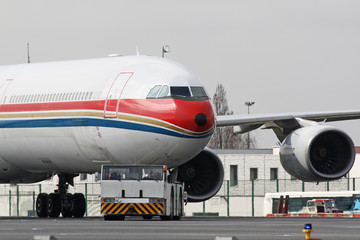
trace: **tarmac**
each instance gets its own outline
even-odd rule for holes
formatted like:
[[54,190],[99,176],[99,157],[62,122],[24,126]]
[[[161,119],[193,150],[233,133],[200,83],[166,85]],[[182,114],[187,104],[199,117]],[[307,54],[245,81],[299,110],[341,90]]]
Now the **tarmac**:
[[269,240],[284,239],[295,240],[304,239],[305,235],[302,231],[304,224],[311,223],[313,228],[312,238],[327,240],[353,240],[360,239],[360,219],[354,218],[256,218],[234,217],[185,217],[178,221],[161,221],[155,218],[152,220],[143,220],[135,217],[127,218],[123,221],[104,221],[103,218],[96,217],[76,219],[56,218],[58,219],[43,219],[28,217],[16,218],[8,218],[0,218],[0,239],[21,240],[39,239],[44,240],[56,239],[61,240],[102,240],[119,239],[138,240],[142,239],[151,240],[163,239],[182,240],[198,240],[219,239],[228,240],[232,239],[251,240]]

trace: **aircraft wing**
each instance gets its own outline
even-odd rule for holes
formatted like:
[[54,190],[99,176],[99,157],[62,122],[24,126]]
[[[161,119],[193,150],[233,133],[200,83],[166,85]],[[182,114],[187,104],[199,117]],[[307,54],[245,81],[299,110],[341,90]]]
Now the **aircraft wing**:
[[245,133],[261,127],[263,129],[273,129],[279,140],[283,141],[289,133],[299,128],[313,125],[318,124],[315,122],[327,122],[347,120],[360,119],[360,110],[355,110],[351,111],[338,111],[318,112],[296,113],[286,113],[264,114],[238,115],[229,115],[217,116],[216,123],[218,127],[234,126],[234,133]]
[[262,125],[269,122],[275,122],[290,121],[298,118],[319,122],[326,122],[347,120],[360,119],[360,110],[356,110],[352,111],[337,111],[319,112],[297,113],[286,113],[264,114],[260,114],[238,115],[229,115],[217,116],[216,123],[216,127],[234,126],[239,125]]

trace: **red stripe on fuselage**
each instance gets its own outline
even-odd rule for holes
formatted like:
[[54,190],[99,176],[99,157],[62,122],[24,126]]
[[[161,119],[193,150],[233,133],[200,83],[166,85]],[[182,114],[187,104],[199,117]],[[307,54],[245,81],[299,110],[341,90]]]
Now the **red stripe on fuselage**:
[[37,103],[33,103],[11,104],[2,104],[0,107],[0,113],[9,112],[32,112],[51,111],[74,110],[104,110],[104,106],[105,100],[102,100],[98,101],[81,101],[57,102]]
[[[201,101],[188,101],[176,99],[120,99],[119,113],[125,113],[149,117],[164,121],[194,132],[203,132],[208,130],[214,126],[214,114],[209,100]],[[97,100],[95,101],[80,101],[37,103],[15,104],[4,104],[0,106],[0,113],[5,113],[9,112],[13,113],[20,112],[31,112],[54,111],[83,110],[95,110],[104,111],[105,100]],[[207,121],[204,126],[198,126],[195,122],[195,116],[200,113],[206,114]],[[109,100],[108,102],[107,111],[116,111],[117,100]]]

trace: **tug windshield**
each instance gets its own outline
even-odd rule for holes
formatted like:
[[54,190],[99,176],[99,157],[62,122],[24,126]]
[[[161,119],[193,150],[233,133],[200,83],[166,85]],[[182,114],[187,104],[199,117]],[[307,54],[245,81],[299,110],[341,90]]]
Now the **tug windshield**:
[[102,175],[102,180],[136,180],[140,181],[144,180],[148,180],[163,181],[164,179],[164,175],[163,166],[103,166]]

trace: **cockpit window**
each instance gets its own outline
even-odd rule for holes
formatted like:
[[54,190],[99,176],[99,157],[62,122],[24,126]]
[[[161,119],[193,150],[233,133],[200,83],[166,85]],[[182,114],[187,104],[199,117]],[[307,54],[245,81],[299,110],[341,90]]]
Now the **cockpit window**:
[[207,95],[203,87],[191,87],[191,91],[193,96],[196,97],[207,97]]
[[158,93],[160,90],[162,86],[160,85],[156,85],[156,86],[152,88],[147,96],[147,98],[156,98],[158,94]]
[[158,96],[158,98],[168,97],[169,95],[169,87],[166,85],[164,85],[160,92]]
[[171,86],[170,89],[172,98],[174,96],[187,97],[191,97],[191,95],[190,91],[188,87],[177,87]]
[[204,88],[199,86],[190,86],[192,87],[184,86],[177,86],[159,85],[155,85],[149,92],[146,98],[148,99],[157,98],[178,98],[186,100],[193,100],[200,101],[209,99],[206,92]]

